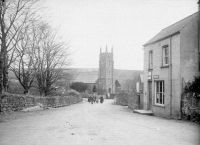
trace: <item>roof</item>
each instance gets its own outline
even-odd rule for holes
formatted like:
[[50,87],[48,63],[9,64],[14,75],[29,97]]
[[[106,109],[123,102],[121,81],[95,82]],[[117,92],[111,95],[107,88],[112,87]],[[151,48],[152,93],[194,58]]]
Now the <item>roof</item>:
[[145,46],[156,42],[166,38],[175,34],[179,33],[189,22],[193,21],[193,20],[198,18],[198,12],[197,12],[193,14],[173,24],[168,27],[163,29],[156,35],[146,43],[143,45]]

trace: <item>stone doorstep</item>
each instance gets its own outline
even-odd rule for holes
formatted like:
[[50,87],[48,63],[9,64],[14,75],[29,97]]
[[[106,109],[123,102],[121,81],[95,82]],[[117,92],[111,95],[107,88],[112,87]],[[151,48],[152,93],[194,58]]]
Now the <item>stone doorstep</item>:
[[135,113],[140,113],[138,114],[148,115],[152,116],[153,114],[152,110],[136,110],[138,109],[132,111]]

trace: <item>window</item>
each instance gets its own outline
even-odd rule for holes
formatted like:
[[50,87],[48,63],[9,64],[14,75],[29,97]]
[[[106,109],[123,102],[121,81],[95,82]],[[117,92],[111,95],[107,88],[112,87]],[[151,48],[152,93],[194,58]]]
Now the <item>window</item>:
[[149,69],[153,69],[153,51],[151,51],[153,50],[149,51]]
[[162,61],[163,66],[169,65],[169,49],[168,45],[166,45],[162,47],[162,58],[163,56]]
[[164,81],[155,81],[155,104],[162,105],[164,105],[164,99],[165,101],[164,94]]

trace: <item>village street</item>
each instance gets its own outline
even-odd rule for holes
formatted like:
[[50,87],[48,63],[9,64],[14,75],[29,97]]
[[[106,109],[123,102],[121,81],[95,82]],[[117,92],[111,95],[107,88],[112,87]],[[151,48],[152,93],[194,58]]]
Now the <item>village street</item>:
[[134,113],[124,106],[113,105],[113,100],[105,100],[104,104],[90,104],[86,101],[71,106],[28,113],[24,116],[16,119],[4,121],[0,123],[0,145],[199,145],[200,134],[198,126],[190,122],[186,122],[182,121],[165,119],[153,116],[147,116]]

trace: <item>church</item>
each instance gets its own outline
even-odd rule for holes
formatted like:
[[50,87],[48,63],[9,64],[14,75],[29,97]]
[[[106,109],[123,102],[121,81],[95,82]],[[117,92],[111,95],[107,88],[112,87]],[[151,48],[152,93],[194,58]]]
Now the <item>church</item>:
[[115,93],[114,88],[114,66],[113,51],[113,47],[109,53],[106,45],[106,49],[105,52],[102,52],[102,49],[100,49],[99,60],[99,64],[98,79],[97,83],[98,87],[98,94],[106,95],[104,94],[106,94],[110,96],[110,94],[114,94]]
[[[86,84],[87,84],[88,88],[87,92],[92,94],[94,86],[97,88],[97,93],[100,95],[107,95],[108,98],[112,98],[114,94],[118,94],[121,91],[129,92],[134,91],[137,78],[142,71],[132,70],[114,69],[114,57],[113,48],[109,49],[106,46],[103,51],[100,47],[99,58],[99,65],[98,69],[94,68],[93,69],[89,68],[76,69],[72,69],[71,72],[73,75],[71,83],[72,82],[82,82]],[[117,86],[116,84],[117,81]]]

